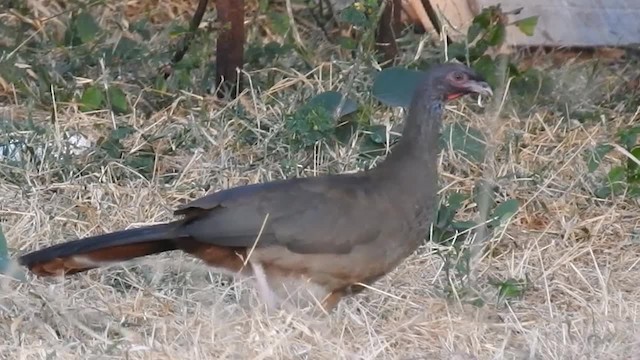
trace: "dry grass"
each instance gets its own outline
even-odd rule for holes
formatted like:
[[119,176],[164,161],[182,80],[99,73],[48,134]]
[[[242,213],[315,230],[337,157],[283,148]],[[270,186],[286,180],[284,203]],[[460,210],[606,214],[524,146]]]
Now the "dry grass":
[[[28,279],[26,283],[0,278],[0,357],[8,359],[375,359],[640,359],[640,245],[632,238],[640,229],[638,203],[621,197],[603,201],[592,196],[594,176],[587,173],[582,151],[613,135],[616,128],[634,121],[633,110],[611,112],[608,121],[574,124],[540,106],[526,117],[518,117],[505,110],[498,118],[482,117],[457,102],[447,118],[463,117],[486,132],[499,149],[483,168],[473,166],[445,151],[441,164],[442,188],[469,190],[480,176],[497,181],[506,197],[519,199],[522,209],[486,244],[490,250],[474,264],[472,288],[487,302],[481,307],[469,305],[461,298],[447,298],[441,290],[449,285],[441,259],[433,254],[432,245],[425,245],[391,274],[375,284],[376,289],[344,301],[332,315],[315,318],[304,312],[268,314],[246,282],[232,282],[211,272],[201,263],[176,252],[141,260],[138,264],[99,270],[61,280]],[[291,157],[299,160],[305,157],[280,146],[266,156],[267,145],[273,145],[284,114],[300,104],[299,92],[339,87],[311,72],[305,79],[292,73],[271,89],[249,91],[239,99],[256,122],[250,123],[233,115],[234,103],[221,108],[208,97],[199,102],[209,117],[205,123],[200,109],[189,108],[183,100],[149,118],[130,116],[117,119],[138,129],[126,142],[129,150],[144,142],[142,135],[172,134],[185,127],[195,128],[208,146],[204,149],[181,149],[157,159],[157,176],[150,181],[131,173],[126,180],[115,180],[113,174],[124,169],[114,162],[94,174],[59,183],[48,181],[49,167],[21,168],[22,187],[0,179],[0,214],[10,249],[21,252],[80,236],[170,219],[171,209],[210,190],[282,178],[281,160]],[[96,124],[112,124],[110,113],[82,114],[72,105],[58,108],[58,134],[72,129],[95,139],[101,134]],[[304,176],[339,170],[356,171],[356,148],[321,149]],[[497,292],[489,279],[529,278],[530,284],[521,299],[497,303]],[[594,85],[580,85],[570,68],[555,70],[567,76],[564,96]],[[27,110],[21,104],[1,107],[2,117],[21,122]],[[247,127],[257,135],[257,145],[244,145],[236,141]],[[613,153],[596,173],[601,174],[624,157]],[[523,135],[518,147],[500,145],[513,132]],[[379,123],[398,120],[390,111],[375,112]],[[262,133],[255,124],[268,121],[276,129]],[[60,152],[63,148],[53,133],[50,152]],[[601,84],[615,84],[614,77],[600,77]],[[169,174],[176,178],[167,185],[158,179]],[[36,120],[48,121],[49,113],[34,114]],[[299,103],[273,102],[273,98],[294,99]],[[462,215],[475,216],[473,207]]]

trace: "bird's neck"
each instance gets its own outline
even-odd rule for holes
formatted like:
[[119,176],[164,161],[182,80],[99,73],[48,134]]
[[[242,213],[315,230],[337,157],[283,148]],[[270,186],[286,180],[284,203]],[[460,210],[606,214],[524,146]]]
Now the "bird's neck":
[[[380,192],[393,199],[393,206],[397,216],[412,224],[411,229],[412,233],[407,235],[416,247],[426,234],[433,219],[433,214],[437,205],[438,177],[438,162],[440,131],[444,107],[443,99],[425,97],[426,93],[418,91],[419,97],[413,100],[405,124],[402,137],[397,145],[393,147],[386,159],[373,170],[374,177],[379,180],[375,182],[379,188]],[[406,249],[413,251],[414,246]]]
[[418,97],[414,98],[410,107],[401,138],[398,144],[392,148],[391,152],[387,157],[378,167],[379,171],[399,180],[399,177],[409,176],[416,177],[415,181],[424,181],[424,176],[435,172],[439,150],[439,142],[444,106],[442,98],[423,93]]

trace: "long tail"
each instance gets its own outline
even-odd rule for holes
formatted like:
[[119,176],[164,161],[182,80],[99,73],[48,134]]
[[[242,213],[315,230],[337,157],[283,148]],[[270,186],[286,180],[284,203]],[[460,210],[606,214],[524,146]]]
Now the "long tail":
[[17,261],[39,276],[53,276],[78,273],[112,263],[130,260],[135,258],[177,249],[171,229],[175,228],[172,223],[168,223],[139,228],[120,231],[81,239],[59,244],[23,255]]

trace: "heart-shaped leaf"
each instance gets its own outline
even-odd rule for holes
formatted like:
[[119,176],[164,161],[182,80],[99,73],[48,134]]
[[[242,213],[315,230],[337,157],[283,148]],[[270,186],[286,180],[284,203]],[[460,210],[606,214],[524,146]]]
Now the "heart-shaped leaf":
[[484,29],[481,25],[477,23],[473,23],[469,28],[467,32],[467,42],[472,43]]
[[616,166],[611,169],[608,173],[604,184],[595,190],[595,195],[600,198],[606,198],[612,195],[615,196],[622,194],[626,188],[626,183],[625,168],[622,166]]
[[363,12],[358,10],[355,6],[350,6],[346,8],[341,12],[341,17],[343,21],[350,24],[355,26],[362,27],[367,24],[367,17]]
[[118,42],[113,52],[107,51],[105,55],[109,58],[116,58],[124,60],[131,60],[139,58],[143,56],[144,43],[139,43],[131,39],[126,37],[122,37]]
[[289,17],[281,12],[273,11],[267,12],[267,16],[271,22],[272,28],[280,35],[285,35],[289,29],[290,25]]
[[537,25],[538,20],[538,16],[532,16],[514,22],[514,24],[518,27],[521,32],[528,36],[533,36]]
[[480,28],[487,29],[491,23],[491,19],[492,13],[494,10],[491,8],[484,8],[481,13],[475,16],[473,20],[473,24],[477,24],[482,27]]
[[408,108],[415,90],[420,81],[425,77],[425,72],[403,68],[393,67],[382,70],[375,78],[372,90],[372,95],[381,102],[386,105],[396,107],[396,106]]
[[498,288],[499,292],[498,293],[499,301],[520,298],[524,294],[526,283],[515,279],[506,279],[508,280],[495,284]]
[[[322,139],[327,138],[335,134],[336,125],[335,116],[343,97],[341,93],[333,91],[329,91],[317,95],[313,97],[304,105],[292,114],[287,116],[285,127],[289,133],[292,145],[306,147],[314,144]],[[338,117],[346,116],[358,110],[357,102],[345,97],[344,102]]]
[[586,153],[588,170],[591,173],[597,169],[605,155],[609,153],[613,148],[613,146],[609,144],[599,144],[591,151]]
[[453,221],[458,210],[462,207],[463,203],[468,197],[467,195],[457,192],[456,192],[449,195],[446,200],[446,204],[442,204],[437,213],[437,219],[436,223],[439,228],[445,228],[450,225]]
[[81,100],[80,107],[82,111],[90,111],[95,110],[100,108],[104,100],[104,96],[102,91],[96,86],[92,86],[84,90]]
[[618,136],[620,140],[621,145],[628,149],[633,148],[636,144],[637,139],[640,134],[640,126],[635,126],[627,129],[623,129],[618,132]]
[[387,135],[386,126],[382,125],[373,125],[370,129],[370,134],[369,136],[372,141],[378,144],[386,144],[387,140]]
[[120,114],[126,113],[128,109],[128,105],[126,97],[123,91],[116,87],[109,87],[108,94],[112,109],[115,113]]
[[627,158],[627,180],[629,184],[640,184],[640,167],[637,162],[640,158],[640,146],[636,146],[635,148],[631,149],[630,154],[633,158]]
[[7,242],[2,230],[2,226],[0,224],[0,269],[2,269],[5,263],[9,258]]
[[478,130],[468,126],[460,122],[456,122],[447,126],[444,130],[441,138],[444,143],[443,145],[448,146],[453,150],[469,160],[478,164],[482,163],[484,160],[486,149],[486,143],[484,135]]
[[494,46],[498,46],[502,44],[505,40],[506,38],[506,26],[503,24],[496,24],[496,26],[490,29],[487,34],[487,40],[490,45]]
[[460,61],[465,61],[467,57],[467,54],[468,50],[466,44],[462,43],[451,43],[447,48],[447,55],[449,59],[456,59]]
[[25,276],[23,272],[19,270],[16,263],[9,257],[8,250],[7,242],[2,229],[2,227],[0,224],[0,274],[4,274],[12,277],[17,280],[23,281],[25,280]]
[[519,207],[519,202],[515,199],[510,199],[506,201],[499,204],[494,210],[491,216],[492,220],[489,224],[493,226],[496,226],[503,223],[507,220],[517,212]]
[[[335,91],[326,91],[311,98],[299,111],[306,111],[312,109],[322,108],[326,110],[331,114],[335,113],[342,99],[342,93]],[[343,106],[339,115],[341,117],[348,115],[357,111],[358,107],[357,103],[353,100],[345,96],[346,98]]]
[[342,36],[338,38],[338,42],[343,49],[348,50],[355,50],[357,47],[357,42],[353,38],[349,37]]
[[95,20],[89,13],[83,12],[76,17],[74,22],[75,34],[80,39],[83,44],[88,42],[94,39],[100,30],[99,26]]
[[496,68],[496,64],[494,60],[488,55],[481,55],[475,62],[472,66],[474,70],[484,77],[489,84],[494,88],[496,87],[497,83]]

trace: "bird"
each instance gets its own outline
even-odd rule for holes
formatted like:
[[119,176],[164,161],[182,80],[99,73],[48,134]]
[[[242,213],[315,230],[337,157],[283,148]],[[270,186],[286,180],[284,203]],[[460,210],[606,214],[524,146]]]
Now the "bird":
[[268,307],[277,309],[290,298],[301,299],[329,313],[345,297],[357,294],[390,272],[417,249],[427,236],[437,207],[439,139],[445,103],[468,94],[493,95],[491,87],[480,74],[462,63],[434,64],[426,71],[413,93],[400,139],[377,166],[357,172],[293,178],[253,184],[217,191],[187,203],[174,211],[174,215],[182,217],[174,221],[118,231],[65,242],[24,254],[17,261],[36,275],[41,277],[64,276],[167,251],[179,250],[198,258],[221,274],[252,278],[259,297]]

